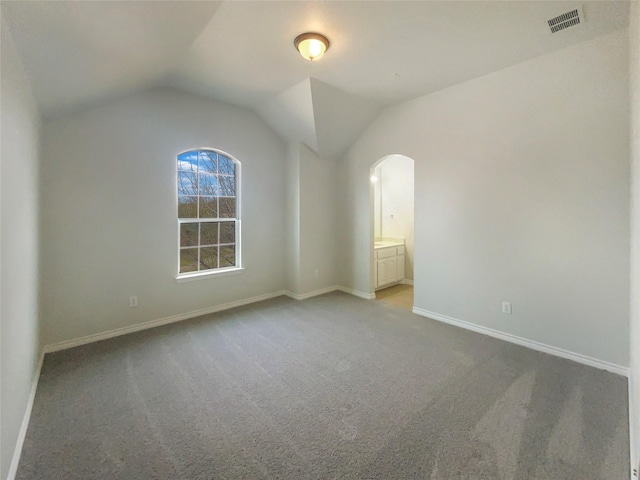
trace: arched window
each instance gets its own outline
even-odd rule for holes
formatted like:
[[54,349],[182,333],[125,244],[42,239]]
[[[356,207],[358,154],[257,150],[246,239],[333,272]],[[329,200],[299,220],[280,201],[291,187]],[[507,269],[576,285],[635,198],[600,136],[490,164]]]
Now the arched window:
[[203,273],[211,273],[240,268],[240,216],[239,211],[240,163],[228,154],[212,149],[196,149],[179,154],[177,158],[177,184],[179,239],[179,255],[178,276],[190,276]]

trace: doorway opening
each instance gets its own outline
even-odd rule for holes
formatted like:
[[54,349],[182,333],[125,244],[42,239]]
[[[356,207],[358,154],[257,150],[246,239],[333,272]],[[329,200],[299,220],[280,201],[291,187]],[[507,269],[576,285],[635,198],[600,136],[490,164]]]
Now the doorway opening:
[[372,198],[371,207],[373,219],[373,232],[371,248],[372,267],[371,272],[371,280],[377,299],[385,303],[409,310],[413,309],[414,249],[414,160],[404,155],[389,155],[376,162],[371,169]]

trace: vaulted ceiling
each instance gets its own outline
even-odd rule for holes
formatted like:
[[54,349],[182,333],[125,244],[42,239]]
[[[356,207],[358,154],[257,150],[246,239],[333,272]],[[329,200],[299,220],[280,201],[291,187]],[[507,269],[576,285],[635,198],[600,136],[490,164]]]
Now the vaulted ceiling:
[[[20,53],[44,118],[50,119],[139,90],[155,86],[170,86],[254,110],[287,141],[302,141],[326,158],[338,158],[383,107],[423,95],[624,27],[628,20],[629,2],[617,1],[574,2],[570,1],[393,1],[228,1],[224,2],[136,1],[1,1],[2,15]],[[332,44],[324,57],[312,63],[301,58],[293,47],[294,36],[306,31],[319,31],[329,38]],[[585,23],[551,34],[546,20],[577,7],[583,6]]]

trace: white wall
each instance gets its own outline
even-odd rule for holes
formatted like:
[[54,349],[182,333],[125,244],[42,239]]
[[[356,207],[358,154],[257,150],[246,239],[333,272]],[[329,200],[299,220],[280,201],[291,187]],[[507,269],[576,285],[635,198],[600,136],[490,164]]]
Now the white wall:
[[301,293],[300,250],[300,197],[301,193],[300,188],[300,147],[299,142],[288,143],[287,156],[286,183],[286,217],[285,221],[286,225],[285,260],[287,268],[286,281],[286,289],[291,292],[296,293]]
[[287,283],[287,290],[297,295],[302,295],[336,285],[337,276],[336,251],[338,228],[337,212],[339,193],[341,185],[338,179],[339,173],[338,165],[333,161],[323,159],[302,142],[289,144],[287,176],[287,264],[288,268]]
[[632,195],[631,212],[631,320],[630,350],[631,355],[630,396],[631,462],[632,468],[638,467],[640,459],[640,2],[633,2],[631,6],[629,37],[631,116],[631,191]]
[[300,293],[307,293],[331,286],[336,284],[336,232],[337,228],[336,213],[338,206],[338,195],[340,170],[336,162],[321,158],[305,145],[300,143],[300,186],[301,198],[300,223],[301,227],[300,236],[300,270],[301,274]]
[[[348,154],[348,186],[345,225],[351,231],[343,261],[342,280],[356,290],[372,292],[370,244],[374,231],[370,216],[365,215],[371,200],[370,166],[383,155],[397,153],[415,160],[415,245],[415,307],[427,310],[624,366],[629,365],[629,163],[627,31],[618,31],[387,109],[356,142]],[[504,300],[513,302],[513,316],[500,314],[500,303]]]
[[[336,161],[341,159],[344,153],[364,129],[377,115],[381,109],[377,103],[350,93],[345,92],[316,78],[309,78],[313,102],[313,107],[315,130],[317,138],[317,146],[314,150],[322,158]],[[312,148],[312,144],[307,143]]]
[[405,279],[413,280],[414,236],[414,162],[410,158],[400,155],[392,155],[385,158],[375,169],[377,180],[373,189],[379,193],[379,202],[374,201],[374,217],[380,225],[376,227],[376,236],[388,238],[400,238],[405,239]]
[[317,149],[317,139],[315,125],[313,100],[311,90],[311,79],[307,78],[278,95],[268,99],[261,103],[258,109],[261,118],[284,138],[294,145],[301,141]]
[[[67,340],[276,291],[285,288],[285,184],[286,148],[282,141],[254,114],[239,108],[169,89],[156,89],[44,124],[43,149],[43,336],[46,344]],[[245,270],[239,275],[208,277],[194,282],[177,283],[176,154],[193,147],[213,147],[232,154],[242,164],[242,259]],[[139,307],[128,308],[129,295],[139,296]]]
[[380,183],[378,179],[380,174],[380,167],[379,165],[375,168],[372,180],[374,214],[374,238],[377,239],[382,237],[382,207],[381,205],[382,195]]
[[0,406],[0,429],[1,433],[0,478],[7,478],[39,360],[38,295],[38,233],[38,184],[40,120],[35,101],[21,62],[15,50],[6,24],[2,18],[1,59],[1,93],[0,204],[0,332]]

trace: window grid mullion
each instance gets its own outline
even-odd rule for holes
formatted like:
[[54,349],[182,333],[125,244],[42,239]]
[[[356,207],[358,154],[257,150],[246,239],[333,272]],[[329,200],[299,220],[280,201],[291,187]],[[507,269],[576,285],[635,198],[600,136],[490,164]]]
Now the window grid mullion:
[[218,233],[217,237],[218,241],[217,250],[217,263],[219,269],[220,267],[220,246],[221,240],[220,233],[221,225],[219,222],[217,226]]
[[179,223],[198,223],[202,222],[202,223],[225,222],[233,222],[237,221],[237,217],[232,217],[212,218],[207,217],[207,218],[198,219],[198,218],[178,218]]
[[201,224],[202,223],[198,222],[198,240],[197,245],[198,257],[198,271],[200,271],[201,263],[200,259],[201,245],[201,241],[200,237],[201,231]]
[[[200,205],[200,194],[202,150],[196,150],[196,171],[180,169],[180,163],[178,167],[178,172],[183,171],[195,173],[196,185],[195,183],[196,218],[182,218],[178,217],[179,225],[190,223],[195,223],[198,229],[197,236],[197,258],[197,265],[195,271],[199,272],[203,271],[202,266],[202,225],[205,223],[216,223],[217,233],[217,244],[205,246],[217,248],[217,264],[216,268],[221,268],[221,248],[227,246],[233,246],[235,253],[234,266],[237,266],[237,261],[239,253],[238,246],[238,238],[239,220],[237,216],[239,207],[237,204],[238,195],[237,190],[239,189],[238,180],[239,171],[235,170],[233,174],[225,173],[220,173],[220,158],[218,152],[210,152],[215,155],[213,176],[215,177],[217,189],[216,195],[208,196],[208,198],[215,198],[217,214],[217,218],[201,218]],[[236,209],[235,216],[231,218],[226,217],[222,219],[220,210],[221,206],[220,198],[232,198],[236,199],[235,207]],[[221,177],[236,177],[234,180],[236,192],[233,196],[223,195],[220,183]],[[233,242],[229,242],[221,243],[221,227],[222,223],[234,222],[234,237]],[[179,251],[195,247],[193,246],[181,246],[179,240]],[[212,270],[208,268],[204,270]]]
[[197,152],[196,157],[196,214],[197,236],[197,246],[196,244],[197,252],[197,266],[196,271],[200,271],[200,231],[201,227],[200,218],[200,206],[199,183],[199,172],[200,152]]

